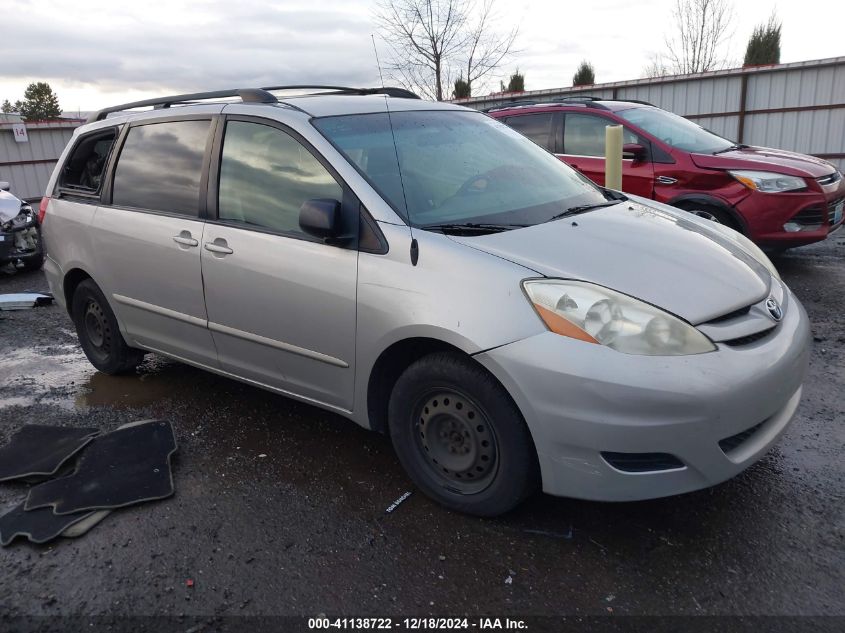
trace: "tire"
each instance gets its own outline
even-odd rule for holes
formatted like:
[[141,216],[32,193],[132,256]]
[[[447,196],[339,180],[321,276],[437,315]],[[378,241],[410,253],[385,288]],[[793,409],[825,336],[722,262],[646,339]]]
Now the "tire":
[[679,208],[723,225],[742,233],[744,232],[736,220],[725,210],[714,206],[703,204],[686,203]]
[[143,360],[144,352],[128,346],[120,333],[117,321],[102,292],[92,279],[86,279],[78,285],[72,297],[72,316],[80,343],[87,358],[95,368],[104,373],[112,375],[133,371]]
[[439,352],[421,358],[408,367],[398,379],[389,400],[389,428],[394,448],[406,472],[423,493],[448,508],[472,515],[490,517],[502,514],[514,508],[539,488],[540,475],[535,446],[521,414],[505,389],[486,370],[457,353]]

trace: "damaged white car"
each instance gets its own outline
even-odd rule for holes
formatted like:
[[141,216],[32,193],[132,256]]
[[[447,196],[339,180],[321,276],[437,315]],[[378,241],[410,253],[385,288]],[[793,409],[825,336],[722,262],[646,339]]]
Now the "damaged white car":
[[44,257],[41,244],[40,230],[37,215],[32,209],[30,205],[9,193],[10,186],[8,182],[0,182],[0,268],[10,264],[18,269],[29,270],[36,270],[42,267]]

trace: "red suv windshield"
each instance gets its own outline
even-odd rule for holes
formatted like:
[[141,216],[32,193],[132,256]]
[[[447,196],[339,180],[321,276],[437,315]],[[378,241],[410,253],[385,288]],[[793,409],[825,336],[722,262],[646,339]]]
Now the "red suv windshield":
[[617,115],[674,148],[693,153],[714,153],[733,147],[733,143],[678,115],[657,108],[643,107],[616,111]]

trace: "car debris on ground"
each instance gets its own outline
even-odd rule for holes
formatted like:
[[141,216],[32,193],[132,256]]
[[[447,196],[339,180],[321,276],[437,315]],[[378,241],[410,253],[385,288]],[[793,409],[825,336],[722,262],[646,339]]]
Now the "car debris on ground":
[[29,309],[46,305],[50,305],[53,301],[53,296],[48,293],[14,293],[0,295],[0,310],[8,311]]
[[[74,538],[86,533],[115,509],[170,497],[175,491],[171,468],[171,458],[177,449],[171,423],[161,420],[142,420],[120,426],[110,433],[100,434],[99,429],[77,429],[31,425],[24,426],[0,452],[0,481],[44,481],[29,489],[26,499],[0,518],[0,545],[7,546],[19,535],[35,543],[45,543],[60,536]],[[78,455],[76,468],[68,474],[62,468]],[[63,471],[65,476],[49,478]]]
[[0,449],[0,481],[20,479],[30,482],[55,475],[66,462],[89,443],[100,431],[95,428],[72,428],[37,425],[27,425],[14,435],[9,443]]
[[385,513],[389,514],[395,511],[398,507],[398,506],[404,502],[411,496],[412,492],[411,491],[407,491],[404,493],[386,508]]

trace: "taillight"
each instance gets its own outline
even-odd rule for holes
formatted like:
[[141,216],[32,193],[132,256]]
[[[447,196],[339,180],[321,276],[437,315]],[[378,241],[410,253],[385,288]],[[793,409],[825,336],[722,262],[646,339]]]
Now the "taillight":
[[43,224],[44,220],[50,200],[50,197],[44,196],[41,201],[39,207],[38,218],[39,224]]

